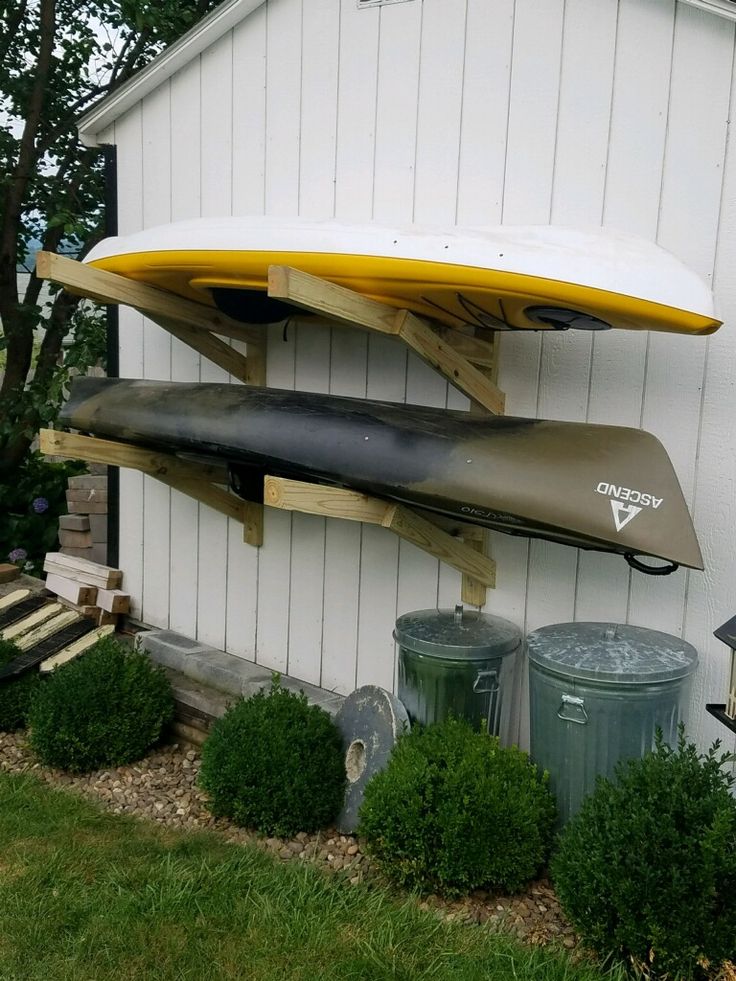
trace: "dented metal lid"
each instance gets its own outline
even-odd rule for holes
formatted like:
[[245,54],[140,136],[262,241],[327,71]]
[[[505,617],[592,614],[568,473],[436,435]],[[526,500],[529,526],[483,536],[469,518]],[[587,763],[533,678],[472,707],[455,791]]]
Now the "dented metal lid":
[[395,626],[394,637],[399,645],[417,653],[452,659],[475,660],[485,660],[512,654],[520,645],[522,637],[521,631],[511,622],[502,618],[466,610],[459,604],[454,610],[431,609],[406,613],[398,618]]
[[697,650],[686,641],[666,633],[642,627],[604,622],[577,622],[548,625],[532,632],[527,636],[527,649],[530,662],[547,671],[566,678],[596,681],[605,684],[643,685],[676,680],[686,677],[695,670],[698,660]]

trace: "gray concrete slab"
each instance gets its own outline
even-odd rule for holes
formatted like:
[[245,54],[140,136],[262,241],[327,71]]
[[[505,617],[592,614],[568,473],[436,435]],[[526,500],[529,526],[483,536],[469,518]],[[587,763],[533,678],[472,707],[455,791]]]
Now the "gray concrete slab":
[[[228,654],[170,630],[146,630],[136,635],[136,646],[146,651],[154,661],[178,672],[195,681],[229,695],[249,698],[261,690],[270,688],[273,675],[272,671],[245,659]],[[310,703],[318,705],[334,716],[344,701],[343,696],[288,676],[281,675],[282,687],[296,692],[303,691]]]

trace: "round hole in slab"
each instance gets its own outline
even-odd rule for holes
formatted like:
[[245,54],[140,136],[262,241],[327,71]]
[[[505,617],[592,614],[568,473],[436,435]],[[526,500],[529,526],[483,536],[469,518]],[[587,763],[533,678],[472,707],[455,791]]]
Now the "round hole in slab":
[[366,749],[365,744],[362,740],[357,739],[350,744],[346,753],[345,762],[346,773],[348,780],[352,783],[356,782],[364,772],[366,765]]

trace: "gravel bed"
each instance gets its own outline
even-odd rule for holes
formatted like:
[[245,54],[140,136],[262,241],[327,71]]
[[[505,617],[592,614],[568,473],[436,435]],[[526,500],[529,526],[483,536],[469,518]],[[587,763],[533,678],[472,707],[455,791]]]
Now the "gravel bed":
[[[216,819],[207,810],[207,796],[196,786],[201,756],[196,750],[174,744],[160,747],[138,763],[81,775],[73,775],[46,767],[37,762],[26,743],[25,733],[0,733],[0,769],[13,773],[32,772],[50,784],[64,787],[100,802],[104,808],[118,814],[129,814],[171,827],[214,830],[228,841],[236,843],[255,843],[284,861],[309,862],[338,875],[348,883],[383,881],[367,855],[363,854],[359,838],[330,829],[314,834],[299,833],[292,839],[266,838],[238,827],[225,819]],[[561,912],[553,890],[547,879],[530,883],[525,893],[513,896],[492,895],[484,890],[476,890],[469,896],[453,902],[431,894],[419,903],[422,908],[434,910],[445,919],[469,923],[501,926],[530,943],[542,945],[553,941],[570,949],[577,946],[577,938]]]

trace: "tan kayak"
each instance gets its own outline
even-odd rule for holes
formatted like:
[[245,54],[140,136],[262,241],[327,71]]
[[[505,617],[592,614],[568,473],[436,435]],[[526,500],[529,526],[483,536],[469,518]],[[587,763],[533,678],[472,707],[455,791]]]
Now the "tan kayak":
[[690,516],[669,457],[654,435],[630,428],[505,417],[474,416],[461,412],[307,393],[227,385],[88,378],[78,378],[60,418],[65,425],[89,433],[175,452],[219,458],[229,464],[234,490],[248,499],[259,493],[265,473],[351,488],[514,535],[542,538],[579,547],[623,554],[638,569],[641,557],[663,560],[668,571],[678,564],[700,569],[704,566]]

